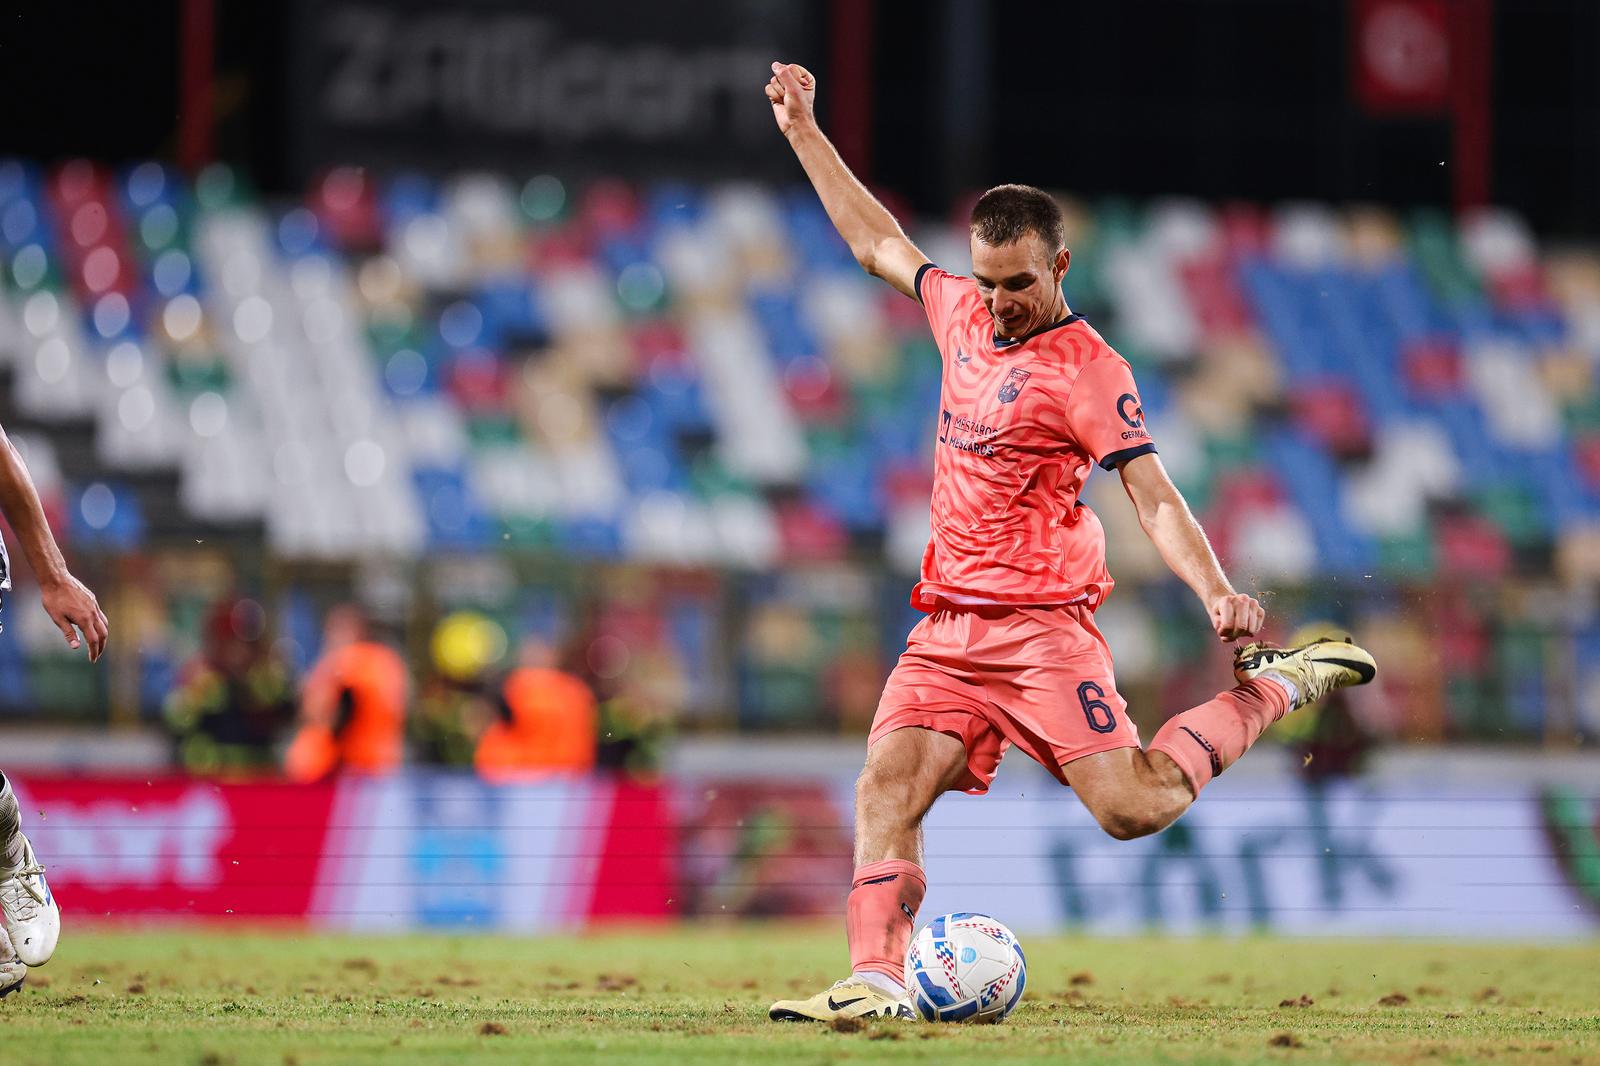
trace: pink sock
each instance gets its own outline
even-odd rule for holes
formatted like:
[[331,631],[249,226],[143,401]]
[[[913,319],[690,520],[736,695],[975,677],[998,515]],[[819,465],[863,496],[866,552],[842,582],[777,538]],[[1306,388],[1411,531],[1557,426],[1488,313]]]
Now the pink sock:
[[1287,691],[1281,685],[1257,678],[1219,695],[1210,701],[1174,716],[1159,729],[1148,750],[1162,752],[1171,758],[1183,772],[1197,797],[1206,783],[1236,761],[1260,736],[1264,730],[1288,711],[1290,704]]
[[864,865],[856,869],[847,905],[847,935],[853,972],[870,971],[886,975],[898,983],[904,981],[904,961],[913,931],[915,914],[925,894],[926,882],[924,872],[915,862],[891,859]]

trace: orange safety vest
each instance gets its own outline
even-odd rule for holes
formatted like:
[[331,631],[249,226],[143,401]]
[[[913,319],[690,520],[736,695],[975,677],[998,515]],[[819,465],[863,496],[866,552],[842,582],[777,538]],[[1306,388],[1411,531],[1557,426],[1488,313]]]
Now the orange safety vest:
[[[408,670],[401,656],[386,645],[360,641],[329,652],[320,659],[305,681],[302,703],[302,727],[287,752],[284,769],[292,781],[315,781],[341,767],[368,773],[388,773],[400,765],[403,754],[403,731],[409,688]],[[335,734],[341,697],[349,691],[352,710],[341,731]]]
[[475,763],[480,774],[489,780],[506,781],[563,772],[582,773],[594,768],[598,738],[598,714],[595,696],[580,679],[558,670],[524,667],[510,673],[501,691],[510,710],[510,721],[495,722],[483,735],[476,750]]

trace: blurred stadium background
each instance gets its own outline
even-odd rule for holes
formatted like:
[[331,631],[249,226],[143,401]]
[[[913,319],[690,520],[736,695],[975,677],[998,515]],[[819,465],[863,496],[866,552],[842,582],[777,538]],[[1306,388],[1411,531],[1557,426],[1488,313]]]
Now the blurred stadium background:
[[[1280,639],[1306,626],[1351,628],[1380,654],[1379,684],[1286,724],[1177,828],[1152,841],[1114,846],[1029,766],[1012,766],[988,801],[949,800],[936,812],[929,913],[980,900],[1020,929],[1263,926],[1294,931],[1592,934],[1600,895],[1595,743],[1600,726],[1600,73],[1600,8],[1579,1],[1332,0],[1280,5],[1224,0],[1013,8],[950,2],[590,4],[343,0],[259,6],[184,0],[16,17],[0,33],[7,125],[0,147],[0,422],[23,449],[71,563],[106,605],[113,643],[97,668],[64,651],[20,565],[0,648],[0,761],[27,794],[28,821],[68,914],[294,916],[331,924],[549,929],[617,916],[831,914],[848,879],[849,785],[882,682],[916,617],[906,600],[925,541],[940,365],[919,308],[859,272],[775,131],[760,90],[770,58],[803,61],[820,75],[824,127],[940,265],[966,270],[965,209],[986,184],[1016,179],[1058,190],[1070,217],[1068,298],[1134,365],[1163,457],[1240,585],[1265,591]],[[1187,591],[1166,574],[1111,477],[1088,487],[1108,531],[1118,590],[1099,615],[1142,732],[1216,690],[1227,669]],[[1012,864],[987,885],[966,865],[979,852]]]

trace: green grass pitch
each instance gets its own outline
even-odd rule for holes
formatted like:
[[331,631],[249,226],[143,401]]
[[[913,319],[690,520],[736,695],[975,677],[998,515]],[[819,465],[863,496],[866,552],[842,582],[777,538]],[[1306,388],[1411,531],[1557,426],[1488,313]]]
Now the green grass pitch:
[[838,1030],[765,1020],[769,999],[820,989],[843,972],[842,934],[831,924],[620,930],[578,937],[524,939],[487,935],[338,936],[255,929],[104,931],[69,926],[56,959],[30,976],[28,989],[0,1003],[0,1059],[9,1064],[124,1066],[135,1063],[552,1063],[598,1061],[643,1063],[1010,1062],[1137,1063],[1169,1062],[1600,1063],[1600,944],[1483,946],[1422,942],[1025,938],[1031,980],[1021,1006],[1005,1025],[984,1027],[880,1022]]

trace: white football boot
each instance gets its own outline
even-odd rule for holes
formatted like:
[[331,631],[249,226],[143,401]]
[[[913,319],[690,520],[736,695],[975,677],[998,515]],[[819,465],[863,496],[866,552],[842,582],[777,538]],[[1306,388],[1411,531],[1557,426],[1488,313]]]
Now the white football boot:
[[30,842],[23,836],[24,857],[22,864],[0,881],[0,924],[8,935],[17,957],[28,966],[39,966],[47,962],[55,950],[60,934],[60,912],[45,880],[45,867],[39,863]]
[[16,956],[9,939],[0,927],[0,1000],[22,988],[27,972],[27,966]]

